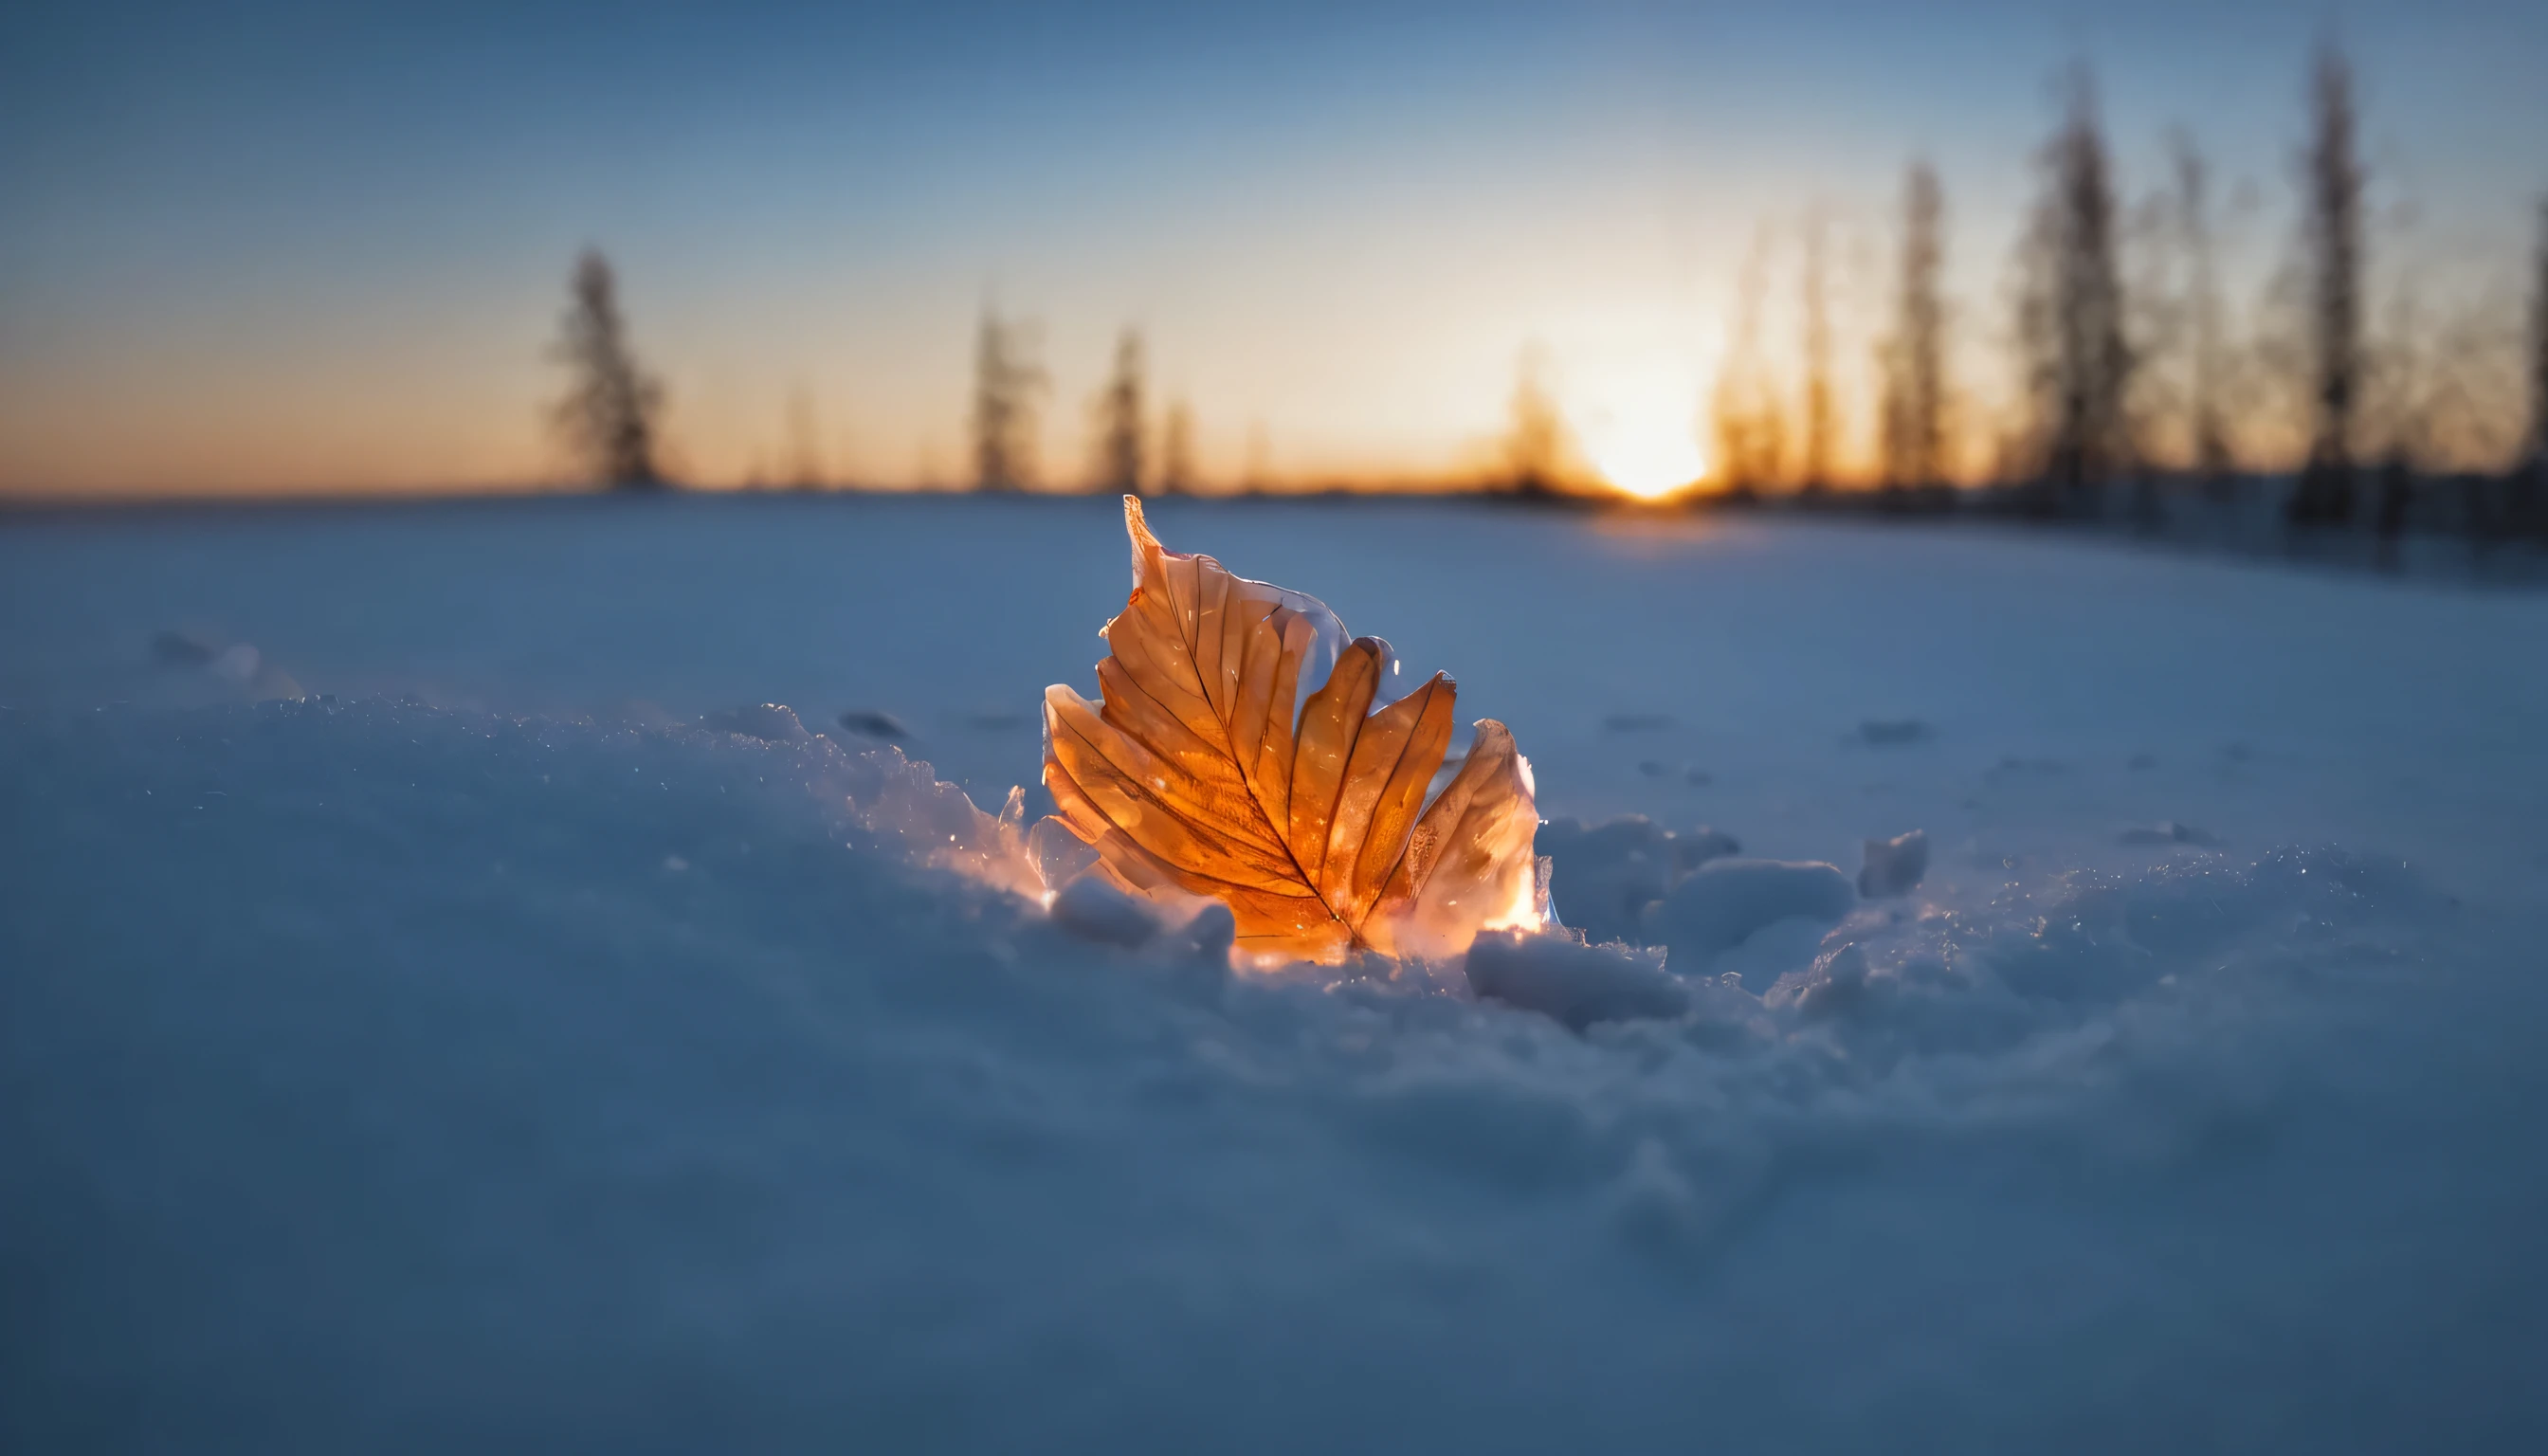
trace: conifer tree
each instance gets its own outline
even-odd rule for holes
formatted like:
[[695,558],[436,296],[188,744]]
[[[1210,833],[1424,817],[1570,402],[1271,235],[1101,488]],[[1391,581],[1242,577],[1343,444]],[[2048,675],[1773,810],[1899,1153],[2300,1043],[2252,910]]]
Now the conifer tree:
[[2124,298],[2116,251],[2116,209],[2110,165],[2089,78],[2080,71],[2071,77],[2065,119],[2041,155],[2044,187],[2027,236],[2018,333],[2026,364],[2037,509],[2070,515],[2095,513],[2098,494],[2129,465],[2132,449],[2124,401],[2134,361],[2124,333]]
[[556,405],[553,419],[594,483],[617,490],[652,490],[667,485],[658,460],[657,420],[664,401],[661,386],[638,364],[618,302],[614,270],[600,251],[589,249],[581,255],[571,281],[571,304],[563,319],[555,354],[575,373],[569,393]]
[[2305,246],[2309,269],[2311,390],[2314,412],[2310,452],[2287,513],[2295,524],[2337,524],[2351,518],[2355,492],[2354,430],[2362,376],[2361,326],[2363,254],[2361,211],[2364,177],[2356,152],[2351,73],[2343,54],[2330,45],[2320,47],[2312,80],[2313,139],[2305,159],[2307,195]]
[[1112,375],[1096,406],[1098,446],[1097,472],[1101,488],[1117,494],[1139,494],[1144,480],[1144,350],[1140,332],[1127,327],[1118,337]]
[[975,489],[988,493],[1012,493],[1024,490],[1033,481],[1039,409],[1047,378],[1036,360],[1031,329],[1003,318],[995,309],[984,308],[976,335],[974,391],[970,423],[975,469]]
[[1945,198],[1936,173],[1926,162],[1915,162],[1907,171],[1894,328],[1881,347],[1878,360],[1884,385],[1881,438],[1885,484],[1894,491],[1932,487],[1943,482],[1946,392],[1944,339],[1947,318],[1941,283],[1945,254]]

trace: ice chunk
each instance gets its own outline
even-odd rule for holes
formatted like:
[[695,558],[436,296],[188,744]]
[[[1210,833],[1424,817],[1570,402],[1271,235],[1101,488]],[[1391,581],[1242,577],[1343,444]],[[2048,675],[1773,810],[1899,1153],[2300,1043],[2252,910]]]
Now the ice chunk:
[[1100,857],[1095,849],[1081,841],[1057,818],[1046,816],[1026,831],[1026,853],[1047,890],[1058,890],[1084,874],[1097,864]]
[[1660,954],[1619,945],[1588,945],[1567,934],[1484,933],[1472,944],[1466,958],[1466,977],[1477,996],[1545,1015],[1579,1032],[1596,1022],[1677,1017],[1688,1008],[1688,991],[1664,968]]
[[1709,957],[1743,943],[1756,932],[1778,921],[1797,917],[1827,924],[1842,920],[1858,902],[1851,881],[1830,864],[1719,858],[1700,864],[1664,899],[1647,907],[1643,914],[1645,941],[1667,946],[1674,969],[1686,973],[1700,971]]
[[1925,874],[1929,857],[1928,841],[1924,831],[1914,830],[1892,839],[1868,839],[1864,842],[1864,863],[1857,883],[1859,893],[1868,899],[1901,895],[1918,885]]

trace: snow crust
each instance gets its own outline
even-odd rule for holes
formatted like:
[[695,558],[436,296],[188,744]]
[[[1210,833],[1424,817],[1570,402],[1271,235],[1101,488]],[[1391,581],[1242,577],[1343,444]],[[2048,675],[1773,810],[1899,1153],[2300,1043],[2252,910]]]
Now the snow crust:
[[[950,655],[934,703],[859,682],[785,707],[785,682],[714,695],[704,647],[586,621],[621,684],[682,710],[470,704],[546,679],[488,667],[468,693],[379,681],[509,651],[443,611],[447,518],[426,519],[408,586],[346,598],[407,621],[408,665],[297,652],[270,612],[302,525],[235,526],[180,610],[144,538],[116,566],[69,528],[0,532],[10,592],[96,578],[9,620],[0,754],[0,1439],[11,1449],[1236,1450],[2536,1450],[2548,1439],[2548,1166],[2538,820],[2536,607],[2100,557],[2038,561],[2039,545],[1900,535],[1901,579],[1872,576],[1847,535],[1615,545],[1449,513],[1416,521],[1540,572],[1555,602],[1620,578],[1662,614],[1693,574],[1866,581],[1902,614],[1916,582],[2138,580],[2158,621],[2207,620],[2182,667],[2263,617],[2283,715],[2229,675],[2151,694],[2118,635],[2093,682],[2018,622],[1986,646],[2018,671],[1993,704],[1919,688],[1963,649],[1916,642],[1819,667],[1810,606],[1694,645],[1607,644],[1582,621],[1510,717],[1539,769],[1559,910],[1582,933],[1485,942],[1465,962],[1232,972],[1226,916],[1159,917],[1095,887],[1006,785],[979,682],[1054,676],[913,609],[900,622]],[[1235,515],[1179,529],[1254,575],[1320,581],[1270,556],[1332,520]],[[1485,705],[1512,654],[1492,611],[1465,645],[1417,610],[1415,640]],[[972,758],[964,793],[894,749],[825,727],[864,703]],[[1829,861],[1921,828],[1931,853],[1918,883],[1872,899]],[[1796,668],[1763,723],[1740,729],[1703,699],[1774,700],[1726,665],[1780,639]],[[1637,774],[1605,714],[1671,714],[1635,741],[1710,767],[1714,788]],[[195,612],[237,624],[195,663],[158,663],[150,636]],[[2383,676],[2430,689],[2401,718],[2336,684]],[[859,557],[882,577],[918,549],[885,511]],[[1935,731],[1873,751],[1850,725],[1911,710]],[[2358,632],[2334,646],[2272,624],[2295,601]],[[1030,580],[1034,559],[988,522],[965,547]],[[1397,551],[1410,608],[1440,584],[1428,548]],[[318,698],[256,702],[255,674],[285,672]],[[695,516],[670,515],[689,553],[722,551]],[[733,609],[720,642],[769,664]],[[494,559],[540,544],[458,532]],[[2453,654],[2491,674],[2416,679]]]

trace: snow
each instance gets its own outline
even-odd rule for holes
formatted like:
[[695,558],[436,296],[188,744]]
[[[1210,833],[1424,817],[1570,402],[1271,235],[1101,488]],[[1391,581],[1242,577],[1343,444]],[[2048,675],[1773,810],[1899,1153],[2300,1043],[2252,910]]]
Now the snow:
[[1925,831],[1915,830],[1889,839],[1868,839],[1864,842],[1862,867],[1856,883],[1860,894],[1871,898],[1900,896],[1915,888],[1927,872],[1929,847]]
[[1565,925],[1582,930],[1594,942],[1641,940],[1646,910],[1708,859],[1740,853],[1734,838],[1704,827],[1676,833],[1641,815],[1625,815],[1590,827],[1570,817],[1543,821],[1534,846],[1540,855],[1563,861],[1567,872],[1552,884],[1553,903]]
[[[1226,916],[1161,917],[1071,875],[1085,861],[1036,828],[1034,694],[1053,680],[1086,688],[1124,570],[1110,502],[766,500],[19,517],[0,525],[0,1430],[11,1449],[2537,1449],[2548,1433],[2543,921],[2548,604],[2537,597],[2212,562],[1966,530],[1624,525],[1450,505],[1162,504],[1161,537],[1321,598],[1512,728],[1535,767],[1558,901],[1686,938],[1670,951],[1499,936],[1461,965],[1231,971]],[[1927,874],[1872,900],[1834,865],[1922,832]],[[970,801],[838,719],[886,716]]]
[[1616,944],[1593,945],[1563,934],[1490,933],[1474,944],[1463,959],[1465,977],[1477,997],[1543,1014],[1579,1032],[1598,1022],[1677,1018],[1688,1011],[1689,993],[1686,981],[1666,969],[1666,956],[1656,950]]
[[1855,906],[1858,896],[1847,877],[1832,864],[1721,858],[1702,863],[1664,899],[1648,907],[1643,917],[1642,941],[1668,946],[1677,968],[1702,970],[1718,954],[1738,948],[1763,931],[1792,918],[1822,927],[1840,922]]

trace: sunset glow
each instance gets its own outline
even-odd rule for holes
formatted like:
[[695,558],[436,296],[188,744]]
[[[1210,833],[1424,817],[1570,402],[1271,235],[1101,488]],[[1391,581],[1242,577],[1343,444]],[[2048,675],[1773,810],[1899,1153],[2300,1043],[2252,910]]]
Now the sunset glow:
[[1640,500],[1661,500],[1691,487],[1704,478],[1707,468],[1686,405],[1677,410],[1661,410],[1595,422],[1586,430],[1586,447],[1600,481],[1610,488]]
[[[1681,5],[1500,6],[1476,25],[1371,7],[1094,7],[1020,30],[981,19],[1039,7],[706,7],[695,21],[583,1],[445,17],[433,6],[357,7],[328,27],[265,0],[215,9],[144,0],[129,15],[38,0],[9,51],[46,59],[0,92],[0,500],[580,490],[593,473],[556,424],[570,380],[552,345],[581,251],[608,256],[633,356],[659,386],[660,470],[685,488],[957,490],[977,485],[976,325],[992,307],[1020,328],[1017,474],[1042,492],[1098,490],[1099,415],[1125,336],[1139,336],[1146,467],[1164,468],[1168,413],[1179,413],[1181,478],[1199,492],[1474,489],[1511,468],[1518,371],[1529,360],[1556,419],[1550,478],[1651,502],[1764,474],[1711,426],[1715,381],[1730,368],[1786,446],[1779,481],[1802,469],[1808,353],[1821,360],[1818,473],[1857,483],[1882,474],[1882,365],[1900,321],[1906,167],[1918,159],[1939,181],[1939,370],[1957,407],[1935,424],[1952,476],[1978,484],[2039,403],[2010,291],[2034,218],[2035,142],[2062,120],[2044,83],[2075,62],[2097,73],[2118,204],[2179,207],[2198,152],[2226,211],[2197,271],[2184,227],[2119,240],[2135,318],[2190,318],[2199,270],[2237,357],[2273,304],[2308,199],[2290,160],[2311,123],[2301,83],[2322,24],[2315,7],[2272,4],[2194,45],[2175,9],[2104,11],[2087,32],[2025,8],[1841,5],[1853,18]],[[2364,137],[2383,154],[2366,216],[2432,219],[2371,250],[2365,298],[2416,297],[2396,348],[2451,361],[2453,403],[2420,428],[2430,469],[2496,471],[2529,438],[2521,368],[2540,149],[2472,140],[2548,136],[2546,7],[2449,0],[2493,17],[2436,29],[2415,7],[2352,6],[2345,39],[2364,64]],[[2317,425],[2298,351],[2276,358],[2218,431],[2241,470],[2279,473],[2307,458]],[[2191,327],[2146,342],[2155,384],[2134,447],[2173,471],[2196,458]]]

